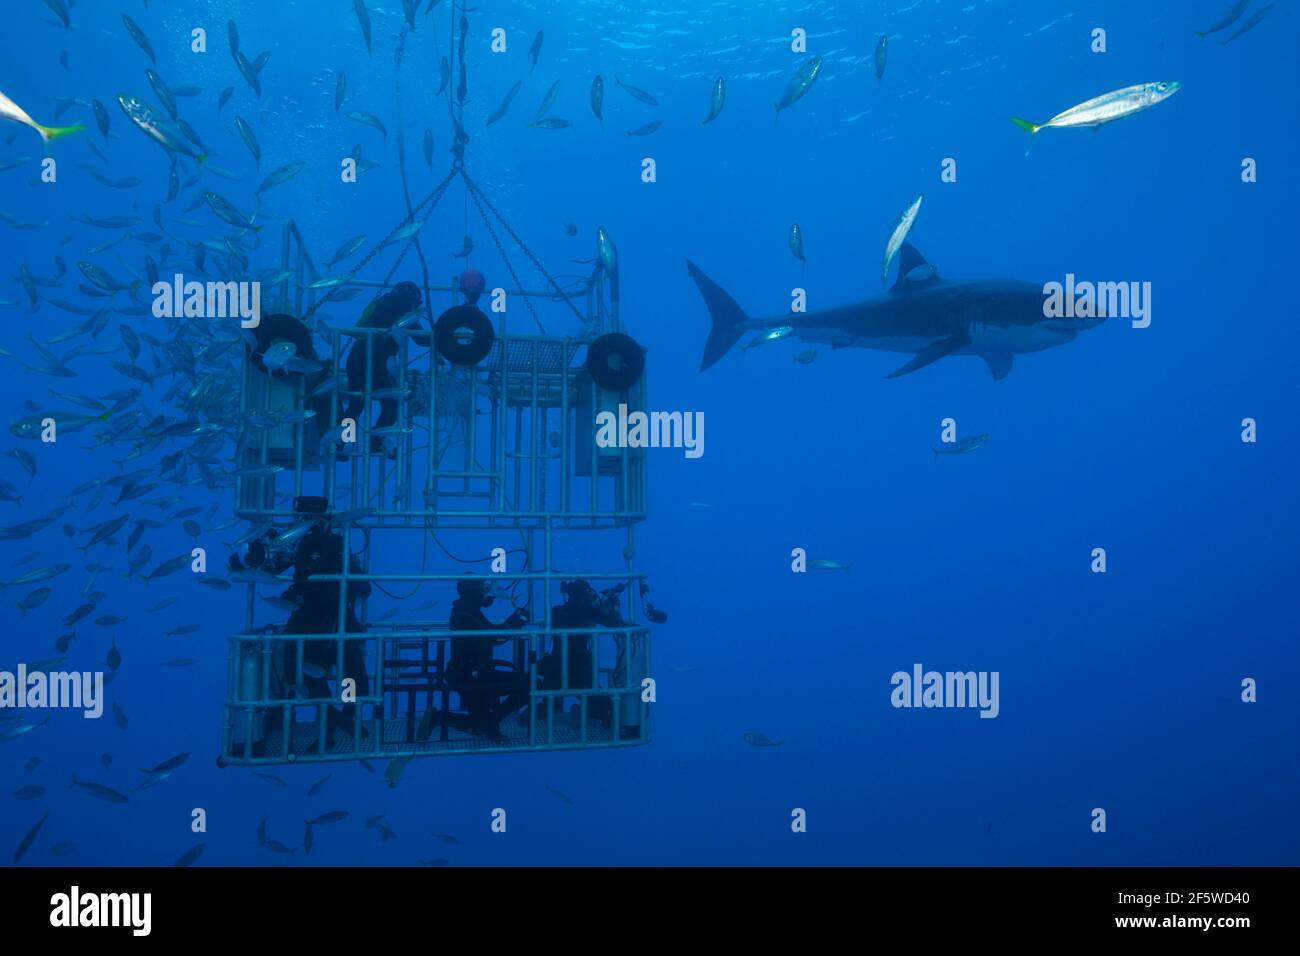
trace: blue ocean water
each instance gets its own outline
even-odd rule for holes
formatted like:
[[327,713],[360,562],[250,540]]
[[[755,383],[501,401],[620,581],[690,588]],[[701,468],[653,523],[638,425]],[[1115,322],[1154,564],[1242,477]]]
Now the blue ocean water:
[[[356,763],[268,768],[289,785],[280,789],[238,767],[217,768],[229,635],[242,626],[243,596],[193,587],[183,576],[126,580],[126,550],[63,536],[126,512],[166,522],[146,538],[159,558],[190,545],[174,514],[187,507],[229,520],[231,491],[164,483],[151,494],[183,498],[166,510],[80,494],[51,526],[2,546],[0,578],[66,562],[73,569],[48,582],[4,589],[4,667],[49,658],[84,590],[106,591],[93,615],[77,624],[65,666],[100,670],[114,639],[124,661],[107,692],[130,722],[55,711],[47,725],[0,742],[4,847],[49,815],[22,864],[168,864],[202,841],[201,865],[615,864],[1166,865],[1296,864],[1297,733],[1296,470],[1294,187],[1285,164],[1296,153],[1294,7],[1279,3],[1254,30],[1222,45],[1246,20],[1201,40],[1229,1],[1060,3],[1019,0],[616,4],[554,0],[486,5],[468,13],[466,167],[552,273],[586,272],[600,226],[618,243],[624,328],[646,347],[650,407],[704,413],[705,455],[650,451],[650,517],[637,531],[637,557],[670,621],[654,630],[653,741],[627,750],[416,759],[395,789]],[[168,413],[169,379],[142,386],[111,368],[125,353],[69,359],[75,377],[50,376],[36,347],[86,321],[49,303],[128,306],[78,292],[80,260],[138,278],[160,243],[134,238],[92,254],[123,232],[70,218],[136,216],[143,232],[167,192],[168,154],[131,125],[114,98],[124,92],[157,103],[144,69],[203,92],[176,102],[213,157],[180,163],[187,185],[162,211],[174,262],[192,261],[186,244],[230,234],[205,205],[182,213],[207,188],[260,215],[266,233],[245,241],[251,273],[279,268],[280,226],[292,218],[318,262],[358,233],[377,243],[405,214],[396,148],[403,130],[412,196],[423,197],[446,175],[454,133],[437,65],[452,47],[452,0],[420,5],[396,65],[403,4],[370,2],[371,53],[349,3],[69,3],[70,30],[47,4],[24,0],[1,41],[4,93],[42,124],[90,127],[49,144],[58,180],[39,181],[43,144],[32,129],[4,125],[4,195],[4,406],[9,423],[67,403],[49,390],[93,396],[140,386],[145,419]],[[684,265],[688,257],[754,316],[782,316],[801,287],[812,311],[881,296],[880,253],[901,210],[919,193],[925,201],[908,238],[947,279],[1149,281],[1151,325],[1112,320],[1059,347],[1020,357],[1003,381],[972,356],[954,356],[892,381],[899,354],[824,347],[805,365],[793,340],[733,351],[714,368],[698,371],[710,316]],[[124,460],[133,442],[96,445],[99,423],[49,444],[6,436],[37,459],[34,479],[11,458],[0,465],[22,501],[0,503],[0,526],[49,515],[79,483],[157,465],[173,444]],[[891,674],[924,669],[999,673],[1000,713],[891,707]],[[444,282],[467,263],[452,257],[468,234],[490,288],[511,280],[458,183],[421,233],[434,279]],[[1181,83],[1179,93],[1139,115],[1098,129],[1043,129],[1028,152],[1011,114],[1039,122],[1102,92],[1163,79]],[[115,805],[68,786],[73,776],[130,792],[145,769],[184,751],[192,756],[170,778]],[[312,854],[272,855],[254,836],[263,818],[272,837],[298,848],[303,820],[338,808],[350,818],[318,830]],[[106,329],[47,347],[118,346],[121,326],[165,337],[161,319],[115,313]],[[257,96],[227,54],[228,18],[248,56],[270,49]],[[989,442],[968,455],[934,456],[944,418]],[[789,78],[813,55],[823,69],[802,100],[773,116]],[[847,571],[790,572],[793,549],[851,565]],[[357,146],[380,165],[344,185],[339,162]],[[562,130],[529,125],[554,81]],[[552,302],[540,316],[551,334],[577,334],[575,319]],[[270,169],[306,162],[292,181],[254,196]],[[715,77],[728,84],[723,113],[703,126]],[[125,31],[124,12],[149,36],[157,66]],[[587,101],[593,75],[605,78],[603,125]],[[256,130],[260,165],[238,138],[235,114]],[[803,229],[806,266],[786,246],[792,222]],[[521,92],[500,122],[484,124],[517,81]],[[19,268],[46,279],[33,309]],[[209,561],[223,565],[232,531],[215,534]],[[14,605],[42,585],[52,596],[28,612]],[[365,297],[329,309],[339,320],[359,316]],[[877,80],[872,50],[887,35],[888,65]],[[107,105],[109,136],[97,129],[89,100]],[[397,838],[386,841],[362,819],[380,814]],[[359,277],[383,279],[396,248]],[[343,111],[333,108],[338,71],[348,75]],[[654,107],[627,94],[615,77],[656,97]],[[85,169],[141,185],[106,188]],[[491,832],[493,809],[509,811],[507,833]],[[434,131],[433,165],[420,153],[424,129]],[[191,51],[193,28],[207,30],[207,53]],[[745,734],[764,733],[782,746],[751,747]],[[193,809],[206,810],[207,833],[191,832]],[[385,135],[343,113],[379,116]],[[1092,573],[1093,549],[1106,549],[1106,573]],[[545,37],[532,70],[527,50],[540,29]],[[1241,701],[1245,678],[1257,681],[1258,701]],[[1256,420],[1258,441],[1241,441],[1245,418]]]

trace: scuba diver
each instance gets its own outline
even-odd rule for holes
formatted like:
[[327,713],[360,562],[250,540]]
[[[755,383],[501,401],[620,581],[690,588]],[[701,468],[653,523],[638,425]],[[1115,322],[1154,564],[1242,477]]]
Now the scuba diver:
[[[369,305],[358,323],[359,327],[386,329],[386,334],[359,337],[349,350],[345,365],[348,392],[360,392],[365,388],[367,351],[370,352],[371,391],[394,388],[396,381],[389,369],[389,360],[399,355],[400,347],[393,330],[397,323],[422,305],[421,293],[413,282],[403,281]],[[396,397],[379,398],[380,414],[374,428],[385,428],[396,425],[399,405]],[[364,406],[362,395],[351,396],[341,416],[359,422]],[[383,454],[384,446],[382,435],[371,435],[370,446],[372,453]],[[419,345],[427,345],[430,340],[427,332],[412,337]]]
[[[552,608],[552,626],[558,631],[567,628],[615,628],[629,626],[621,615],[619,602],[627,584],[620,584],[599,592],[585,579],[561,582],[561,591],[565,596],[565,603]],[[553,640],[551,652],[538,661],[537,667],[542,689],[552,690],[561,688],[563,675],[561,642],[568,641],[568,689],[592,689],[595,676],[591,634],[563,635],[557,633]],[[638,651],[635,637],[615,634],[617,653],[615,679],[621,684]],[[588,713],[591,718],[607,728],[612,726],[614,717],[613,697],[601,695],[588,697]],[[655,624],[664,624],[668,618],[666,613],[653,605],[648,598],[649,586],[643,581],[639,589],[646,619]],[[624,739],[641,735],[639,724],[624,724],[620,736]]]
[[[527,706],[529,695],[528,676],[494,657],[494,648],[511,640],[505,637],[487,638],[461,636],[452,638],[448,675],[451,686],[459,693],[462,705],[468,716],[468,731],[499,741],[506,740],[499,727],[501,719]],[[449,631],[519,630],[530,621],[526,608],[517,608],[500,624],[493,624],[482,611],[494,603],[495,597],[487,582],[479,577],[457,580],[457,599],[453,602],[449,619]]]
[[[339,581],[313,581],[312,575],[342,574],[344,536],[329,529],[327,516],[317,513],[319,518],[308,525],[290,556],[284,537],[294,531],[269,530],[265,535],[250,542],[245,559],[232,554],[229,563],[231,571],[256,570],[276,575],[293,566],[293,582],[280,598],[295,605],[286,624],[278,629],[281,634],[338,634]],[[337,663],[337,640],[304,640],[302,680],[308,699],[337,699],[327,680],[328,671]],[[346,678],[354,679],[358,698],[370,694],[363,640],[345,640],[343,651],[343,673],[336,675],[339,682]],[[272,687],[290,691],[297,664],[296,641],[284,640],[273,666],[277,671]],[[366,629],[356,614],[355,601],[369,597],[372,589],[368,581],[348,582],[345,609],[345,634],[363,633]],[[355,703],[327,708],[325,725],[332,741],[338,730],[353,731]],[[266,738],[283,730],[283,707],[272,707],[266,714]],[[364,573],[364,568],[354,556],[348,570]],[[324,506],[323,498],[315,506]]]
[[[619,585],[600,593],[585,579],[561,582],[561,591],[565,596],[565,603],[552,608],[552,626],[557,630],[572,628],[620,627],[626,624],[619,612],[618,599],[626,585]],[[567,684],[568,689],[588,689],[593,687],[594,669],[591,635],[556,635],[553,639],[551,652],[539,659],[537,667],[542,689],[553,690],[562,687],[562,642],[567,642],[568,669]],[[613,715],[613,703],[611,698],[604,696],[589,697],[588,714],[603,726],[611,726]]]

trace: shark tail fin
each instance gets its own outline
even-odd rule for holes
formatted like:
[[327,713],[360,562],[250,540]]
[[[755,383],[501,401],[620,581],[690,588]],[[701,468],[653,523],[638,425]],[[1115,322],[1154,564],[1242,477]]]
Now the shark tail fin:
[[705,346],[701,364],[701,372],[717,363],[740,339],[749,318],[731,296],[709,278],[693,263],[687,260],[688,273],[694,280],[710,313],[712,324]]

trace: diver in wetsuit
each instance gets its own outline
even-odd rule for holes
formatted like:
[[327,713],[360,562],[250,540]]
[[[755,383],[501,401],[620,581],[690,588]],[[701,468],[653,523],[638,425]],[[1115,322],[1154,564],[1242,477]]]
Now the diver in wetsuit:
[[[312,575],[342,574],[344,540],[341,534],[330,531],[324,518],[312,525],[299,541],[292,555],[267,547],[282,533],[276,529],[250,543],[244,562],[232,555],[231,569],[257,568],[269,574],[280,574],[292,565],[294,569],[294,581],[280,597],[296,605],[280,633],[291,634],[336,634],[338,630],[339,581],[314,581]],[[302,682],[310,699],[338,698],[336,693],[332,692],[326,674],[337,662],[337,645],[335,640],[304,640]],[[363,640],[344,641],[343,672],[336,679],[353,678],[358,698],[370,693]],[[345,633],[363,633],[366,629],[356,614],[355,601],[369,597],[372,589],[368,580],[348,583],[345,612]],[[275,665],[281,691],[286,690],[296,671],[296,641],[282,641]],[[326,726],[331,738],[339,729],[352,733],[355,703],[327,709]],[[266,721],[267,739],[283,729],[283,709],[269,708]],[[353,558],[349,571],[365,573]]]
[[[452,687],[457,690],[468,717],[469,731],[503,741],[499,725],[502,719],[526,706],[529,698],[528,679],[526,675],[512,669],[498,669],[505,661],[495,661],[493,648],[507,642],[509,638],[452,637],[448,674]],[[483,631],[522,628],[530,620],[527,611],[518,607],[500,624],[493,624],[482,611],[496,600],[484,580],[467,578],[457,581],[457,598],[452,605],[449,621],[450,631]]]
[[[359,338],[350,348],[345,365],[348,392],[360,392],[365,388],[367,350],[370,354],[371,390],[390,389],[396,384],[389,372],[388,361],[399,353],[400,347],[396,338],[391,332],[398,322],[421,306],[421,293],[413,282],[403,281],[372,303],[364,313],[358,325],[367,328],[387,329],[387,334]],[[396,398],[380,398],[380,416],[373,427],[384,428],[397,424],[398,402]],[[363,398],[359,395],[350,398],[341,416],[358,422],[363,410]],[[372,452],[383,452],[382,436],[372,436],[370,446]],[[413,337],[418,344],[427,344],[430,337],[426,334]],[[366,338],[372,339],[368,346]]]
[[[562,582],[561,590],[566,596],[565,603],[552,608],[552,627],[557,631],[569,628],[619,627],[626,624],[618,611],[617,594],[622,588],[600,593],[585,579]],[[562,642],[567,642],[568,670],[567,687],[571,689],[588,689],[593,687],[593,662],[591,634],[566,635],[557,634],[553,639],[551,652],[539,660],[537,667],[542,689],[559,689],[562,685]],[[588,715],[607,727],[613,722],[613,703],[611,698],[603,696],[588,697]]]

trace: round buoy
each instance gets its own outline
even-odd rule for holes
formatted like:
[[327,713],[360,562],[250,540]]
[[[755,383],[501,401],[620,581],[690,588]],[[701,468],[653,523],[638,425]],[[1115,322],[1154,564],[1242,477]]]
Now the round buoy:
[[450,308],[441,314],[435,325],[435,345],[439,354],[453,364],[465,367],[475,366],[487,356],[495,340],[495,333],[491,322],[481,310],[472,305],[463,305]]
[[586,369],[595,383],[606,391],[620,392],[632,387],[639,381],[644,371],[645,361],[644,349],[631,337],[622,333],[613,332],[600,336],[589,346],[586,361]]
[[269,373],[291,374],[283,370],[283,359],[290,357],[316,359],[311,333],[307,326],[292,315],[278,313],[262,316],[258,325],[250,330],[256,341],[255,350],[250,344],[246,347],[253,365],[261,371]]

